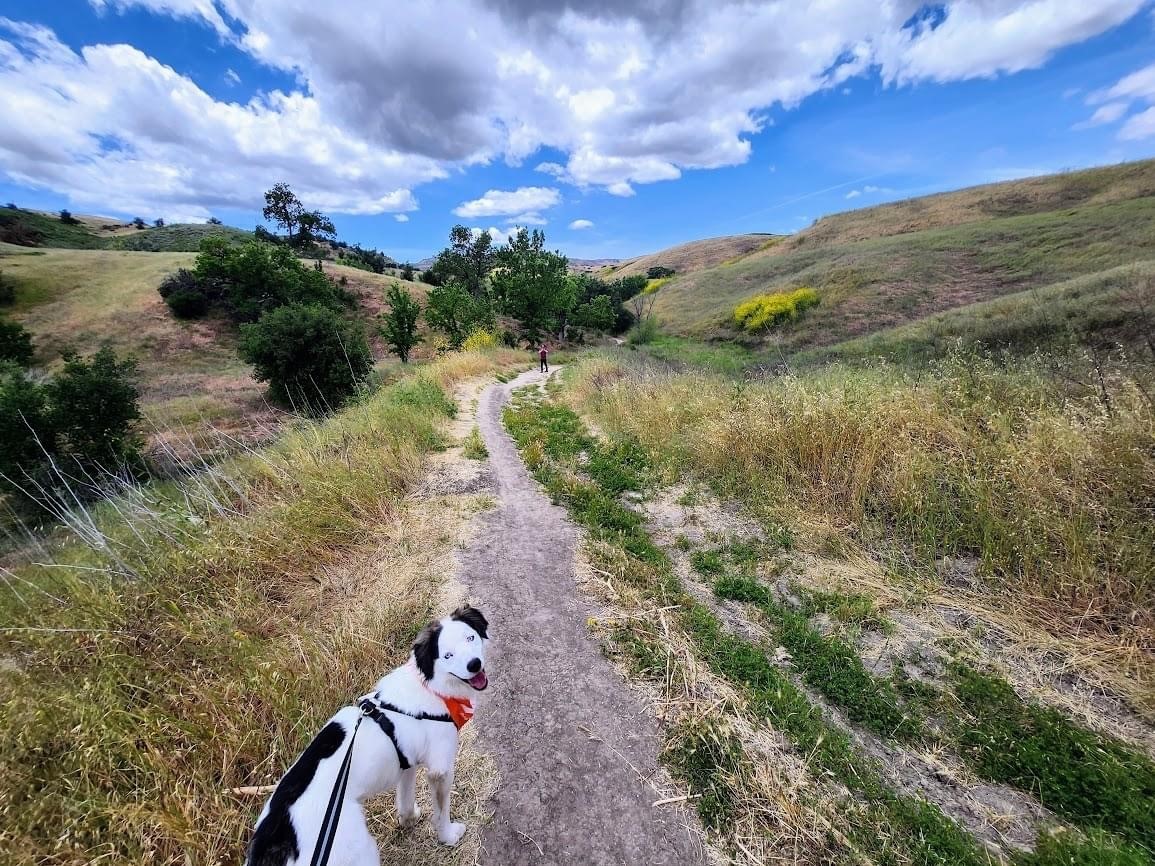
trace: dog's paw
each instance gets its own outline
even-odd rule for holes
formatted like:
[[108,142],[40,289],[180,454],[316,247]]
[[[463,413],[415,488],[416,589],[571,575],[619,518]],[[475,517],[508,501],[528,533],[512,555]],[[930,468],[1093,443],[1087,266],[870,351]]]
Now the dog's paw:
[[448,824],[446,828],[438,833],[439,841],[443,844],[449,846],[455,846],[461,839],[465,832],[466,828],[465,824],[453,822]]
[[422,815],[422,811],[419,805],[414,804],[412,812],[404,812],[398,811],[398,818],[399,824],[403,827],[409,827],[416,823]]

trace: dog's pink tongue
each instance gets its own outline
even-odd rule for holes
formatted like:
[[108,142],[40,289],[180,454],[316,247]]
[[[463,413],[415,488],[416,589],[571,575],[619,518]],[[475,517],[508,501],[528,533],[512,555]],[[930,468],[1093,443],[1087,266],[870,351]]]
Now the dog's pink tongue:
[[468,680],[469,684],[475,689],[482,690],[486,688],[488,684],[486,673],[481,671]]

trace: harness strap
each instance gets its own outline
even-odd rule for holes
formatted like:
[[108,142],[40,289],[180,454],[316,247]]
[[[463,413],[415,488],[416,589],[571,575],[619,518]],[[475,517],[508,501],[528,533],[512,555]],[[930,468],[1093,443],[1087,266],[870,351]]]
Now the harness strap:
[[385,713],[382,708],[366,697],[360,701],[358,705],[364,715],[369,717],[377,724],[390,740],[394,746],[398,758],[400,769],[405,770],[409,769],[411,765],[401,748],[397,739],[395,726]]
[[445,713],[436,715],[432,715],[424,712],[412,713],[401,709],[387,702],[380,702],[381,709],[390,712],[401,714],[420,721],[453,722],[453,720],[449,714]]

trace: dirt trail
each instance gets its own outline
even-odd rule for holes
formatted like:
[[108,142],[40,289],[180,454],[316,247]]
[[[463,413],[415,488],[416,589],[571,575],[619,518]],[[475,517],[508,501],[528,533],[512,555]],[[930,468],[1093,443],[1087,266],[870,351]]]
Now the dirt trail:
[[505,385],[491,385],[481,394],[476,418],[488,451],[498,506],[483,517],[478,535],[461,557],[460,579],[489,617],[495,638],[491,652],[492,683],[477,714],[477,745],[496,760],[501,782],[492,804],[495,816],[483,832],[481,862],[487,866],[527,864],[694,864],[704,862],[699,829],[681,806],[651,805],[664,795],[657,784],[659,737],[655,722],[634,692],[622,682],[585,628],[586,619],[596,612],[575,586],[575,555],[580,537],[562,508],[552,505],[528,473],[501,422],[501,411],[515,388],[542,382],[549,376],[532,371]]

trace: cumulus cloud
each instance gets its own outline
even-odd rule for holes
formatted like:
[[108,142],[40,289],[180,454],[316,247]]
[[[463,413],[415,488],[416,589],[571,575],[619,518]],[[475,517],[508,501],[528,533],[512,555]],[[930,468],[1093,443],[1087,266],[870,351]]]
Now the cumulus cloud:
[[555,188],[545,187],[522,187],[511,191],[489,190],[480,198],[462,203],[453,210],[454,215],[466,218],[521,215],[521,219],[558,204],[561,200],[560,192]]
[[447,174],[436,160],[374,146],[327,121],[316,99],[301,93],[272,92],[241,104],[214,100],[191,80],[129,45],[96,45],[75,53],[45,28],[0,19],[0,166],[17,184],[63,191],[79,204],[97,205],[124,213],[146,212],[207,218],[215,208],[255,209],[264,190],[281,180],[288,180],[308,206],[336,212],[363,214],[413,210],[418,206],[410,187]]
[[[446,0],[440,3],[373,4],[344,0],[89,0],[108,15],[132,6],[202,23],[261,63],[294,76],[299,88],[239,105],[212,100],[189,80],[130,46],[87,46],[76,54],[48,36],[38,41],[25,34],[0,47],[0,125],[0,157],[16,179],[65,191],[97,189],[92,177],[108,177],[100,189],[127,187],[123,199],[137,203],[153,188],[158,201],[250,202],[270,176],[316,191],[337,190],[340,208],[379,209],[387,194],[410,207],[413,187],[464,167],[501,161],[517,166],[545,147],[562,156],[536,166],[557,181],[628,197],[640,185],[676,179],[685,171],[741,164],[751,156],[751,137],[770,124],[770,110],[790,110],[816,92],[841,89],[852,77],[875,71],[894,87],[999,75],[1040,66],[1058,50],[1109,30],[1138,12],[1147,0],[948,0],[930,11],[918,0],[825,0],[822,13],[788,0],[590,0]],[[539,217],[544,205],[492,214]],[[57,132],[67,146],[39,134]]]
[[587,219],[577,219],[569,223],[568,229],[577,231],[589,229],[594,227],[594,223]]
[[845,196],[846,199],[853,199],[863,195],[878,194],[890,194],[895,191],[891,188],[872,185],[866,185],[859,189],[851,189]]
[[845,198],[848,199],[858,198],[862,194],[860,190],[854,189],[847,192]]
[[402,223],[408,222],[410,218],[407,214],[403,213],[394,214],[394,218],[397,222]]

